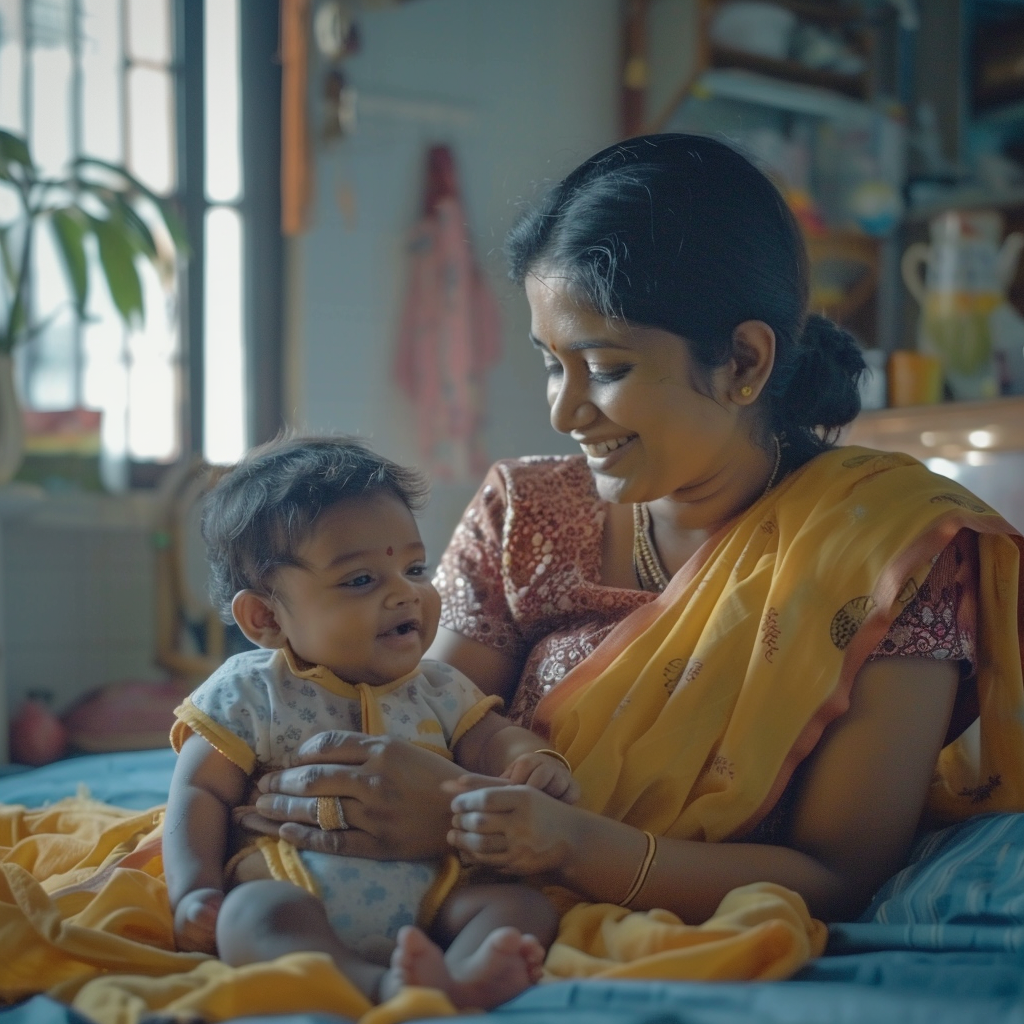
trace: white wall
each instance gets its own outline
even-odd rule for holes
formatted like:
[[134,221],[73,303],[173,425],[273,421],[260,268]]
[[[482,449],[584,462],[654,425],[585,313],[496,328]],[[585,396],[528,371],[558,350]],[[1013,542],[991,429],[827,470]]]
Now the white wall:
[[[317,146],[315,204],[308,232],[291,243],[289,251],[289,400],[291,421],[302,428],[360,433],[391,458],[414,465],[417,455],[410,418],[389,375],[406,270],[405,237],[420,211],[426,148],[435,143],[450,144],[458,162],[469,229],[479,258],[500,300],[504,330],[504,357],[490,376],[486,444],[490,458],[574,449],[549,428],[540,359],[527,340],[529,317],[525,299],[506,279],[500,247],[520,203],[615,138],[618,113],[619,28],[617,0],[416,0],[412,3],[360,13],[361,52],[346,62],[345,72],[365,103],[355,133],[338,143]],[[437,486],[423,525],[430,558],[435,559],[475,485]],[[437,104],[438,117],[380,113],[379,98]],[[311,75],[312,128],[318,131],[322,67]],[[349,217],[344,212],[346,194],[352,202]]]

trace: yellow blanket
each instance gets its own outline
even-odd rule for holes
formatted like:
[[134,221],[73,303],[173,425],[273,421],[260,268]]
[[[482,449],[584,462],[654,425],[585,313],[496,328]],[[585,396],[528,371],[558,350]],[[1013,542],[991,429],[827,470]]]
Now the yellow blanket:
[[[102,1024],[135,1024],[148,1013],[196,1014],[214,1022],[244,1015],[292,1012],[329,1012],[376,1024],[456,1013],[439,991],[410,988],[380,1007],[373,1007],[322,954],[294,954],[269,963],[233,969],[208,956],[173,952],[172,921],[161,873],[160,842],[163,808],[137,813],[76,797],[39,810],[0,805],[0,1005],[43,991]],[[570,911],[546,965],[551,979],[588,976],[722,980],[786,978],[824,947],[825,927],[809,918],[800,898],[779,886],[748,886],[729,895],[716,916],[700,927],[687,927],[665,911],[640,914],[593,904]]]

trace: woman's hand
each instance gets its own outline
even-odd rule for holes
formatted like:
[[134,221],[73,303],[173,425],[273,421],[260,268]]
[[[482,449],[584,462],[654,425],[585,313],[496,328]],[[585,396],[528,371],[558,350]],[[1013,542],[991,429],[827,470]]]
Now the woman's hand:
[[[451,824],[450,796],[441,789],[443,781],[458,778],[464,770],[439,755],[397,738],[342,731],[328,731],[311,738],[301,745],[290,768],[268,773],[260,779],[255,809],[247,808],[237,821],[245,828],[281,838],[303,849],[381,860],[414,860],[436,858],[449,851],[444,837]],[[323,831],[317,826],[316,803],[317,796],[340,796],[348,830]]]
[[565,803],[532,786],[501,784],[482,776],[464,776],[443,784],[446,792],[456,794],[450,804],[452,817],[448,841],[460,854],[465,863],[487,865],[511,874],[527,875],[562,871],[577,845],[578,812]]

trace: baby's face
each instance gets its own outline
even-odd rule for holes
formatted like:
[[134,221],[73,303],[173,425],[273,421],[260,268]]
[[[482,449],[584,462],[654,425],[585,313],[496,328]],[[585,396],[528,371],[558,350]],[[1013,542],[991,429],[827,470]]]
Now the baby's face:
[[440,598],[430,581],[425,563],[425,551],[414,517],[401,500],[386,491],[369,496],[342,502],[321,513],[297,553],[302,565],[284,567],[275,575],[273,599],[276,617],[294,652],[306,662],[326,666],[345,682],[383,685],[413,671],[434,639],[440,615]]

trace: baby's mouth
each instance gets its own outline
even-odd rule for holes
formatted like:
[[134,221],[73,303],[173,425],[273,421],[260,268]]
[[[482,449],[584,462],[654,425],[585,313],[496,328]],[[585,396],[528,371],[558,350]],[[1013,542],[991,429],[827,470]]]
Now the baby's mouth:
[[415,620],[408,620],[378,635],[384,637],[405,636],[414,632],[418,632],[420,628],[419,622]]

